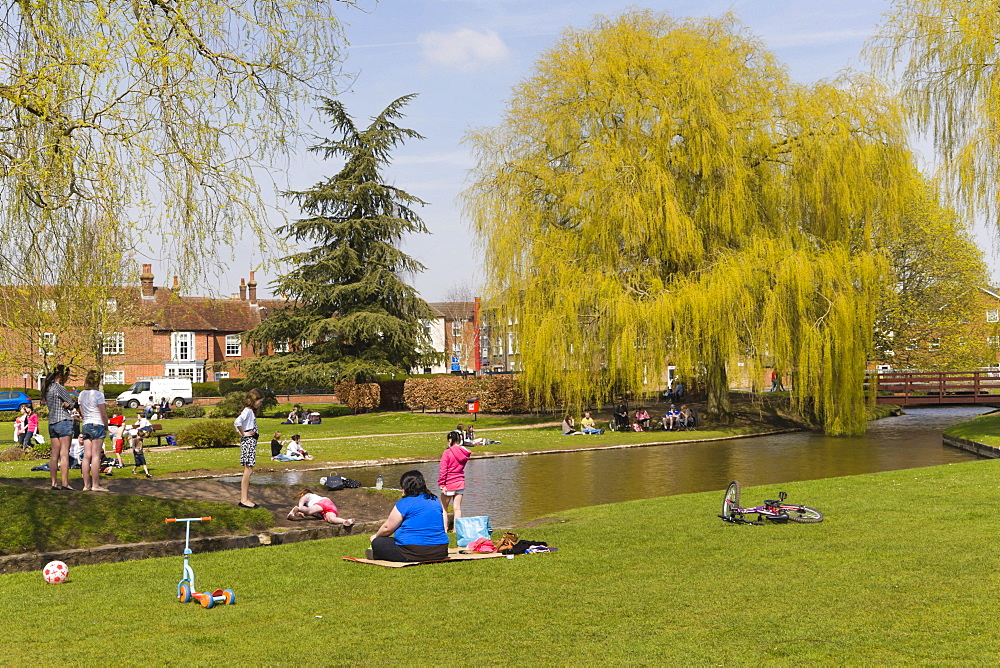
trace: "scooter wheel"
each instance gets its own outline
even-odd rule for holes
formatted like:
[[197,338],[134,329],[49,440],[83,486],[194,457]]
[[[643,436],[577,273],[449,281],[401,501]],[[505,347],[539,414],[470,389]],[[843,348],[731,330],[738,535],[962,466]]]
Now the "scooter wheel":
[[224,589],[222,594],[225,598],[225,605],[234,605],[236,602],[236,596],[233,590],[229,589]]
[[191,589],[189,583],[186,581],[182,581],[178,586],[178,600],[182,603],[186,603],[190,601],[192,597],[191,594]]
[[200,601],[203,607],[208,609],[214,607],[215,603],[214,598],[210,592],[205,592],[200,595]]

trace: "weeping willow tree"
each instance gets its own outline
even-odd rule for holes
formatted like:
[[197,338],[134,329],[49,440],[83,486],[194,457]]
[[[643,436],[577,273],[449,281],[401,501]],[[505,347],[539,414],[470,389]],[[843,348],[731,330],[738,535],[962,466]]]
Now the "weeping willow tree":
[[865,427],[864,368],[871,345],[876,300],[886,284],[886,262],[881,247],[887,231],[896,227],[908,196],[921,184],[907,149],[899,110],[874,82],[855,76],[809,86],[794,84],[774,58],[732,18],[680,20],[640,10],[613,19],[598,18],[590,30],[570,30],[537,63],[535,73],[515,89],[501,125],[469,134],[479,161],[466,197],[467,211],[483,248],[488,296],[500,322],[510,322],[520,343],[523,388],[541,405],[601,402],[624,390],[639,391],[659,385],[669,363],[707,389],[712,410],[724,415],[729,411],[727,367],[740,360],[760,376],[766,364],[794,374],[793,405],[830,433],[858,433]]
[[997,76],[997,64],[1000,60],[1000,14],[996,3],[988,0],[896,0],[880,33],[869,45],[868,56],[883,73],[898,75],[901,98],[919,130],[929,133],[942,160],[944,193],[957,196],[954,201],[968,213],[980,212],[1000,223],[1000,81]]
[[[139,243],[157,250],[189,284],[205,277],[216,264],[204,260],[246,233],[267,234],[253,168],[286,148],[295,130],[301,100],[335,88],[342,40],[334,10],[352,2],[217,0],[95,0],[91,2],[18,0],[9,4],[0,22],[0,202],[0,236],[15,246],[0,256],[0,284],[11,286],[87,286],[91,307],[111,298],[110,287],[135,274],[132,258]],[[6,307],[0,319],[8,329],[23,329],[20,314],[34,302],[26,298]],[[80,312],[80,291],[59,298],[58,313]],[[90,321],[93,335],[101,325]]]

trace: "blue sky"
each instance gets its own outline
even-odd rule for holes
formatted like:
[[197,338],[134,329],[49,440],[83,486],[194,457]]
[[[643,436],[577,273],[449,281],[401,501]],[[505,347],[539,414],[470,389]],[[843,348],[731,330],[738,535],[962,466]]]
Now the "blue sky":
[[[732,10],[787,66],[792,77],[804,83],[831,77],[846,67],[862,67],[859,53],[890,5],[880,1],[744,0],[733,2],[665,0],[640,4],[592,0],[372,0],[360,0],[360,9],[341,10],[349,46],[346,50],[345,70],[355,75],[338,95],[361,126],[394,99],[408,93],[420,94],[407,108],[406,125],[427,137],[399,148],[388,174],[392,183],[430,203],[418,210],[432,234],[407,238],[403,247],[428,269],[410,280],[427,301],[436,301],[476,292],[478,257],[457,201],[473,161],[462,141],[467,130],[498,123],[513,85],[530,75],[534,61],[553,44],[566,27],[587,28],[596,14],[615,15],[635,6],[682,16],[714,16]],[[275,250],[264,251],[248,242],[238,250],[239,260],[223,278],[219,293],[234,293],[241,277],[256,265],[262,293],[282,267],[261,265]],[[335,172],[340,166],[304,156],[294,158],[289,166],[271,174],[280,188],[302,189]],[[317,135],[326,134],[319,118],[303,118]],[[984,245],[991,244],[989,235],[980,235]],[[157,273],[170,273],[164,265]]]

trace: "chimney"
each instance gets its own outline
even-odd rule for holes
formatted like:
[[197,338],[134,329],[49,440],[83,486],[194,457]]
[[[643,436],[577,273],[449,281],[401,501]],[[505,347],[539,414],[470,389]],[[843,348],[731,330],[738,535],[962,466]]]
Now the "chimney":
[[246,294],[247,288],[246,284],[245,279],[241,278],[241,282],[239,288],[239,300],[246,300],[247,295]]
[[249,300],[252,304],[257,302],[257,283],[255,279],[255,272],[251,270],[250,275],[250,280],[248,284],[249,290]]
[[154,276],[152,273],[151,264],[142,264],[142,273],[140,274],[141,296],[144,299],[152,299],[154,295],[155,290],[153,286]]
[[173,283],[172,288],[175,292],[179,290],[179,278],[177,275],[173,275]]

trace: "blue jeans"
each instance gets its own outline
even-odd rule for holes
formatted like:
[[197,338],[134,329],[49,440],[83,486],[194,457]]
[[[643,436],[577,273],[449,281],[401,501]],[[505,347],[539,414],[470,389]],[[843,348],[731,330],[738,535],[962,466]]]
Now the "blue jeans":
[[591,427],[583,427],[582,431],[585,434],[602,434],[604,430]]

